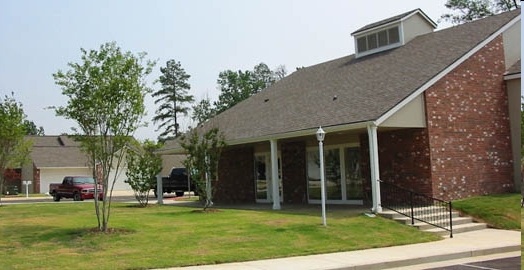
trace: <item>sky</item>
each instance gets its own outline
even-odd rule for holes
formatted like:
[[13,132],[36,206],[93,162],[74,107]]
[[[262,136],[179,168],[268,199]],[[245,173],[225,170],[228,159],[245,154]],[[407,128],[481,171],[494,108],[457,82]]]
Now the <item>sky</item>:
[[[152,0],[148,1],[128,0],[98,0],[80,1],[58,0],[0,0],[0,93],[2,97],[13,92],[16,100],[22,103],[27,119],[44,128],[46,135],[57,135],[70,132],[76,122],[55,115],[54,111],[45,108],[52,106],[66,106],[67,98],[55,83],[52,74],[59,70],[67,71],[69,62],[80,63],[81,49],[97,49],[104,43],[114,41],[124,50],[136,53],[147,52],[147,59],[158,61],[153,71],[146,79],[148,85],[156,90],[161,86],[154,81],[161,75],[160,70],[170,58],[179,61],[189,77],[190,91],[197,101],[207,97],[214,101],[218,98],[217,80],[219,72],[227,70],[252,70],[255,65],[264,62],[272,69],[284,64],[289,75],[299,67],[306,67],[355,53],[351,33],[365,25],[415,9],[420,8],[437,23],[441,15],[450,12],[444,5],[446,0],[422,1],[418,0],[374,1],[318,0]],[[144,119],[150,125],[137,129],[135,138],[156,140],[158,136],[157,125],[151,122],[156,109],[153,99],[148,95],[145,106],[148,114]],[[182,129],[195,124],[188,118],[182,120]],[[450,27],[448,22],[440,22],[437,30]]]

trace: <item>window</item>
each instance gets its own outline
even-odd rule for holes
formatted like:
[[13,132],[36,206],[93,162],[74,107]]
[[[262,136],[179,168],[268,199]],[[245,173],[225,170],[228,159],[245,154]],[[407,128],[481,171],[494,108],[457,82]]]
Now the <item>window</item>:
[[[270,153],[256,153],[254,159],[254,168],[256,200],[258,202],[273,202],[272,185],[272,177],[271,158]],[[278,157],[278,176],[280,201],[282,202],[283,200],[282,186],[281,161],[280,157]]]
[[[325,182],[327,201],[331,203],[362,203],[363,193],[362,179],[360,175],[360,148],[357,146],[336,146],[324,149]],[[319,148],[310,148],[307,152],[308,200],[315,203],[321,201],[320,168]]]
[[368,46],[368,50],[374,49],[378,47],[377,40],[377,34],[367,35]]
[[358,52],[363,52],[367,50],[367,45],[366,38],[365,36],[357,39]]
[[399,31],[398,27],[396,27],[388,29],[388,33],[389,39],[388,44],[391,44],[396,43],[400,41],[399,36]]
[[346,191],[346,199],[361,199],[363,196],[363,191],[362,180],[360,172],[360,149],[357,147],[349,147],[344,149],[345,159],[344,163],[345,167]]
[[340,150],[337,148],[333,149],[327,150],[325,152],[325,184],[326,190],[327,200],[342,200],[341,170],[340,155]]
[[379,47],[385,46],[388,45],[388,34],[386,30],[385,30],[378,32],[378,39]]
[[357,38],[357,51],[360,53],[376,49],[398,43],[400,42],[399,28],[400,27],[397,26],[377,32],[376,32],[363,36]]

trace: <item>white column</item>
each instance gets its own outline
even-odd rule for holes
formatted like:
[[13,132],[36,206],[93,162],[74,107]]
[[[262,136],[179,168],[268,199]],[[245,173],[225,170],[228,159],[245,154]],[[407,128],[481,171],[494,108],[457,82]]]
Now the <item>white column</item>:
[[379,171],[380,173],[379,166],[379,160],[378,156],[379,154],[378,150],[377,127],[378,126],[372,125],[367,126],[369,142],[370,162],[371,178],[372,190],[372,194],[373,206],[372,211],[376,213],[382,212],[380,192]]
[[270,140],[271,152],[271,172],[272,192],[273,206],[273,210],[280,210],[281,208],[280,202],[279,185],[278,164],[278,159],[277,142],[275,139],[271,139],[273,140]]
[[320,167],[321,197],[322,218],[322,222],[323,226],[327,226],[326,219],[326,198],[325,177],[325,172],[324,159],[323,142],[319,140],[319,151]]
[[163,188],[162,177],[161,173],[159,173],[156,178],[157,178],[157,204],[162,205],[163,203]]

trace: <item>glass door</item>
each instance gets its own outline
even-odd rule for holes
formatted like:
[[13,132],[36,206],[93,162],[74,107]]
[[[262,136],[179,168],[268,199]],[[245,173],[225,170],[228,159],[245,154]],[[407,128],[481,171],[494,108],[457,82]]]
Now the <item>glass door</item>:
[[[360,150],[359,146],[353,147],[342,146],[333,146],[325,148],[324,153],[324,165],[326,197],[328,203],[339,204],[361,204],[363,193],[362,180],[360,174]],[[318,148],[310,148],[307,152],[308,193],[308,201],[312,203],[320,203],[321,199],[320,170],[320,161]]]
[[347,200],[361,200],[363,197],[363,188],[361,176],[360,171],[360,148],[356,147],[350,147],[344,149],[345,153],[345,180],[346,188],[345,188]]
[[[272,185],[272,180],[271,159],[269,153],[265,153],[261,154],[255,154],[255,182],[256,202],[273,202]],[[278,160],[278,167],[280,201],[283,202],[282,188],[280,157]]]

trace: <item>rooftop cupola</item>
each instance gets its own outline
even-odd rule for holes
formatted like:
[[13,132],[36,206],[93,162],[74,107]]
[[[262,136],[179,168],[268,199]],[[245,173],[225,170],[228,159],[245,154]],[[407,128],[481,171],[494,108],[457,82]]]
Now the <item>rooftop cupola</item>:
[[377,22],[369,24],[359,29],[351,34],[354,38],[356,53],[356,58],[395,48],[405,44],[417,36],[428,33],[433,32],[437,26],[435,22],[428,17],[421,9],[417,9]]

